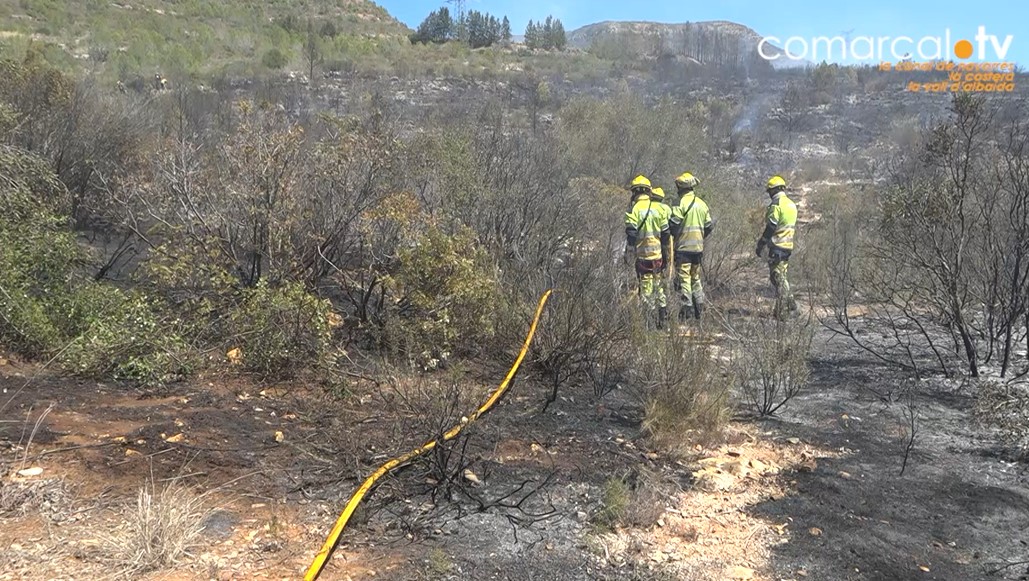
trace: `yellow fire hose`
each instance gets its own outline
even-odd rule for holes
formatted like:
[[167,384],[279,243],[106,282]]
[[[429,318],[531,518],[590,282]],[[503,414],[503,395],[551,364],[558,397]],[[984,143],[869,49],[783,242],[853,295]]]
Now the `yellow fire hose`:
[[360,502],[373,486],[377,480],[389,472],[434,449],[440,441],[448,441],[458,436],[464,427],[472,423],[492,408],[507,390],[522,361],[527,353],[545,305],[553,290],[548,290],[540,297],[535,314],[524,343],[515,361],[503,381],[482,406],[473,413],[464,421],[443,434],[442,438],[429,441],[420,447],[388,461],[371,474],[354,493],[349,500],[319,552],[315,556],[304,577],[305,581],[314,581],[319,577],[326,563],[331,556],[347,523]]

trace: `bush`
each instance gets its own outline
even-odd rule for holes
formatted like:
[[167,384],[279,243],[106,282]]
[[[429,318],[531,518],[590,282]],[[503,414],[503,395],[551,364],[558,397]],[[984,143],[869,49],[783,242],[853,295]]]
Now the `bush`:
[[644,431],[655,445],[673,454],[684,454],[693,444],[709,442],[719,436],[729,418],[728,394],[732,380],[730,370],[722,367],[707,348],[676,332],[667,337],[662,336],[640,348],[635,365],[635,373],[642,388],[641,394],[645,414],[643,424]]
[[106,539],[117,565],[121,567],[120,574],[130,578],[136,578],[148,572],[174,566],[196,546],[200,544],[201,536],[204,530],[204,522],[211,512],[204,504],[204,497],[196,495],[181,485],[173,482],[158,490],[153,482],[148,481],[139,492],[136,506],[126,514],[126,525],[116,536]]
[[605,481],[602,492],[601,507],[594,520],[599,526],[611,528],[620,522],[628,508],[631,501],[631,490],[628,484],[623,478],[615,477]]
[[658,521],[665,510],[665,500],[670,496],[668,483],[662,481],[659,474],[645,470],[624,476],[609,478],[603,485],[600,509],[594,517],[594,523],[608,529],[618,526],[627,526],[641,528],[651,527]]
[[504,331],[504,344],[517,345],[524,335],[524,322],[539,296],[548,288],[557,289],[548,302],[532,346],[532,361],[551,384],[550,402],[556,400],[560,388],[566,385],[591,385],[595,396],[602,397],[623,381],[631,360],[631,349],[625,348],[642,337],[642,323],[638,303],[629,288],[634,275],[619,261],[615,261],[606,250],[624,237],[617,223],[604,221],[599,217],[594,224],[600,232],[589,232],[581,239],[573,240],[540,259],[548,258],[545,268],[513,278],[508,270],[506,289],[512,303],[526,305],[526,314]]
[[261,281],[257,287],[245,291],[243,299],[229,315],[229,334],[237,343],[233,346],[241,349],[243,369],[267,378],[284,378],[292,376],[304,369],[315,368],[327,363],[330,350],[329,302],[311,295],[299,283],[290,283],[276,289]]
[[265,52],[262,58],[262,64],[266,67],[272,70],[277,70],[281,69],[287,65],[289,61],[288,57],[281,51],[277,48],[272,48]]
[[744,398],[763,416],[772,415],[800,393],[808,381],[810,369],[808,359],[813,338],[813,331],[809,320],[805,322],[772,320],[754,320],[742,324],[733,329],[733,345],[731,351],[731,366],[740,384]]
[[61,363],[74,373],[91,376],[113,376],[150,382],[162,380],[184,369],[176,354],[184,348],[184,342],[159,322],[151,305],[140,296],[128,296],[118,289],[98,283],[80,272],[88,254],[77,243],[62,212],[66,202],[66,192],[41,159],[12,148],[0,148],[0,196],[6,209],[0,216],[0,339],[9,348],[25,356],[36,357],[59,353]]
[[0,146],[0,196],[4,209],[0,214],[0,341],[18,353],[29,356],[40,356],[58,348],[68,335],[73,335],[83,326],[82,316],[88,314],[91,309],[76,309],[74,313],[58,310],[58,305],[75,305],[75,266],[84,260],[85,254],[77,245],[60,213],[67,201],[67,192],[41,159],[18,149]]
[[1024,384],[1002,382],[994,380],[987,380],[979,383],[976,405],[976,416],[981,423],[998,430],[1002,442],[1012,447],[1020,459],[1029,459],[1029,387]]
[[139,294],[126,295],[116,289],[96,284],[78,291],[79,306],[96,305],[96,314],[91,323],[61,356],[60,361],[65,368],[79,375],[98,378],[110,377],[150,384],[167,382],[187,374],[193,368],[189,343],[173,327],[179,326],[179,322],[162,320],[151,302]]
[[386,339],[390,346],[416,359],[424,366],[434,368],[456,353],[473,354],[482,352],[483,347],[495,334],[494,322],[500,299],[496,270],[471,231],[464,229],[452,235],[432,226],[413,246],[400,252],[398,270],[386,282],[395,299],[392,315],[386,326]]

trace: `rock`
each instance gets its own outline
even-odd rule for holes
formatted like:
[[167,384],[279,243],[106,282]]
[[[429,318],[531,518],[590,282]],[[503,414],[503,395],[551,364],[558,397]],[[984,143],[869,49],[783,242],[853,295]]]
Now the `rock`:
[[33,467],[20,470],[16,473],[20,476],[25,477],[32,477],[39,476],[43,473],[43,469],[40,467]]
[[800,439],[795,437],[792,437],[785,440],[789,443],[794,445],[798,445],[801,443]]
[[476,485],[480,485],[481,481],[477,475],[469,469],[465,469],[463,472],[463,477],[470,482]]
[[164,438],[165,441],[169,443],[179,443],[183,441],[185,437],[183,433],[180,433]]
[[734,476],[716,467],[709,467],[695,472],[691,475],[695,478],[698,487],[712,491],[719,491],[731,489],[737,480]]

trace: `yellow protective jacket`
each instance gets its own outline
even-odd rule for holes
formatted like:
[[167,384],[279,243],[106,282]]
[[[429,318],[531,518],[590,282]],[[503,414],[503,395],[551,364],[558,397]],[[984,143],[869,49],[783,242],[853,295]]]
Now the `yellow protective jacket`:
[[790,252],[794,249],[794,239],[798,212],[796,204],[786,196],[783,191],[772,197],[766,213],[766,229],[762,238],[774,248]]
[[653,201],[647,194],[638,194],[633,200],[629,210],[626,214],[625,223],[628,247],[635,247],[637,260],[657,260],[665,258],[663,250],[669,239],[669,217],[661,207],[669,208],[665,204]]
[[690,192],[682,197],[678,206],[673,209],[670,221],[672,231],[675,238],[675,248],[676,252],[701,253],[704,249],[704,240],[713,228],[714,224],[708,205],[694,193]]

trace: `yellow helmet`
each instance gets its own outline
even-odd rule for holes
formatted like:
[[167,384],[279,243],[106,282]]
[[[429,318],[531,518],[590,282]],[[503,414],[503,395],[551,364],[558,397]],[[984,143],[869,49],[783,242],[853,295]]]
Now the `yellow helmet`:
[[640,175],[633,179],[630,188],[632,190],[651,190],[651,181],[643,175]]
[[785,180],[781,176],[775,175],[770,178],[767,183],[766,189],[769,190],[776,188],[781,188],[785,189],[787,185]]
[[651,191],[651,195],[659,200],[663,200],[665,198],[665,194],[664,190],[660,187],[654,187]]
[[689,172],[684,172],[682,175],[678,176],[675,180],[677,187],[688,190],[694,188],[699,184],[699,180]]

